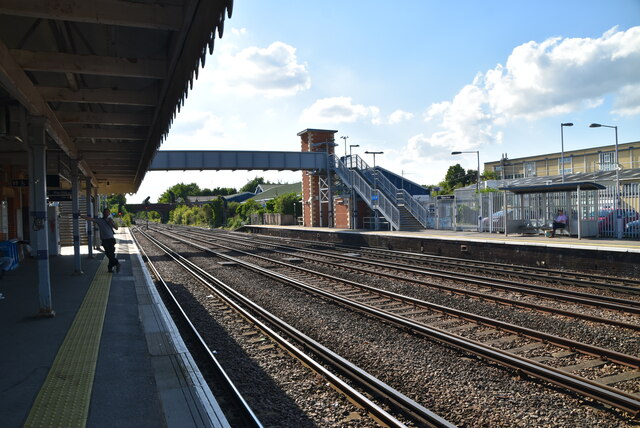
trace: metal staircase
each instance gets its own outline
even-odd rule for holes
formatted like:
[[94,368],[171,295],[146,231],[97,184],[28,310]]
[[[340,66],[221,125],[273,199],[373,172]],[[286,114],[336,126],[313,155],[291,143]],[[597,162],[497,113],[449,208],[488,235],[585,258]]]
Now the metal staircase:
[[348,168],[338,156],[330,155],[330,163],[338,176],[344,184],[352,188],[367,204],[373,210],[377,210],[389,223],[392,230],[400,230],[400,215],[399,210],[392,201],[387,198],[383,192],[378,189],[372,188],[367,180],[353,168]]
[[[427,227],[427,210],[410,194],[404,189],[399,189],[386,177],[371,167],[357,155],[343,158],[349,164],[347,165],[338,157],[333,154],[331,162],[336,173],[347,186],[352,187],[371,209],[377,209],[391,225],[392,229],[399,230],[419,230]],[[377,205],[372,197],[377,195]]]

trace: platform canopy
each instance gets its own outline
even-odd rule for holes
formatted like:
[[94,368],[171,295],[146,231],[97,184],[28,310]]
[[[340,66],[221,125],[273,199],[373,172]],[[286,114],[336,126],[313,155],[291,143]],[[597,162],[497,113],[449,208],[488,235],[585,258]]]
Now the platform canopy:
[[216,35],[222,37],[225,17],[231,17],[233,0],[86,0],[1,0],[0,5],[0,163],[26,171],[26,128],[30,117],[44,117],[49,140],[47,173],[65,174],[69,165],[77,163],[82,175],[89,178],[101,193],[137,192],[155,152],[168,133],[174,117],[187,96],[208,53],[212,52]]
[[501,187],[498,189],[518,194],[546,193],[557,192],[562,192],[582,190],[594,190],[605,189],[606,187],[600,184],[593,182],[567,182],[563,183],[544,184],[521,186]]

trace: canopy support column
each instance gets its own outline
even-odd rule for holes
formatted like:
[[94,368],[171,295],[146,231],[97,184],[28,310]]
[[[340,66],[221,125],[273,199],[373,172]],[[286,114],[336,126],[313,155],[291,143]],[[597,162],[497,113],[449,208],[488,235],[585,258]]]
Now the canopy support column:
[[42,117],[31,117],[29,123],[28,150],[29,154],[30,178],[29,184],[30,192],[33,196],[33,204],[31,208],[30,216],[32,227],[36,240],[34,248],[37,255],[38,281],[39,303],[39,315],[50,317],[55,316],[55,312],[52,308],[48,243],[48,229],[46,185],[46,138],[45,129],[46,119]]
[[79,205],[79,185],[78,166],[76,161],[72,161],[71,165],[72,203],[72,216],[73,236],[74,258],[74,274],[79,275],[83,274],[81,263],[79,223],[80,214]]
[[[90,217],[94,216],[93,212],[92,197],[91,193],[92,187],[90,178],[85,178],[86,194],[85,192],[86,202],[86,215]],[[87,245],[88,251],[88,259],[94,259],[93,250],[93,237],[92,222],[86,220],[86,230],[88,241]]]

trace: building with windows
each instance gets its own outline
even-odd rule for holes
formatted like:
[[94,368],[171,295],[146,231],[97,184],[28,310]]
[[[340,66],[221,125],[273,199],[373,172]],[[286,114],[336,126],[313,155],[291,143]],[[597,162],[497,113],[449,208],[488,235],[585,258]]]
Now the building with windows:
[[[598,147],[564,152],[564,157],[561,152],[513,159],[508,159],[505,154],[500,161],[488,162],[484,164],[485,171],[495,171],[501,180],[509,180],[522,178],[562,176],[562,160],[564,160],[564,174],[596,173],[607,171],[615,171],[616,167],[615,150],[615,145],[607,145]],[[640,169],[640,141],[618,144],[618,150],[620,170]]]

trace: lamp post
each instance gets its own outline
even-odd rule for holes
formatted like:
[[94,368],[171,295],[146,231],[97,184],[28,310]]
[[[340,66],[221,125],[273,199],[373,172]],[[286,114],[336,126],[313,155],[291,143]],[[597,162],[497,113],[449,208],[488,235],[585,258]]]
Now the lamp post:
[[[352,182],[351,188],[350,211],[350,228],[355,230],[357,221],[356,195]],[[350,144],[349,147],[349,168],[353,170],[352,148],[356,147],[360,147],[359,144]],[[353,174],[353,172],[350,173]]]
[[616,186],[616,192],[614,204],[614,208],[616,213],[617,218],[616,225],[616,235],[617,239],[621,239],[623,232],[623,225],[621,207],[620,195],[619,166],[620,168],[618,153],[618,127],[616,126],[605,125],[597,123],[593,123],[588,126],[591,128],[597,128],[602,127],[613,128],[615,131],[615,167],[616,173],[615,177],[616,181],[615,188]]
[[457,155],[465,153],[475,153],[477,156],[477,173],[476,192],[478,196],[479,202],[479,211],[477,224],[479,233],[481,230],[482,208],[482,199],[479,191],[480,173],[479,151],[453,151],[450,155]]
[[377,181],[377,172],[375,168],[376,164],[375,163],[375,158],[377,154],[382,154],[385,152],[379,151],[365,151],[366,154],[373,154],[373,159],[374,187],[373,192],[375,196],[376,206],[374,210],[374,230],[378,230],[378,202]]
[[340,139],[341,137],[344,141],[345,145],[345,158],[347,155],[347,139],[350,137],[346,136],[341,136]]
[[561,182],[564,183],[565,181],[565,175],[564,154],[563,132],[564,127],[569,127],[573,126],[573,123],[561,123],[561,162],[560,166],[562,171],[561,173],[562,177]]

